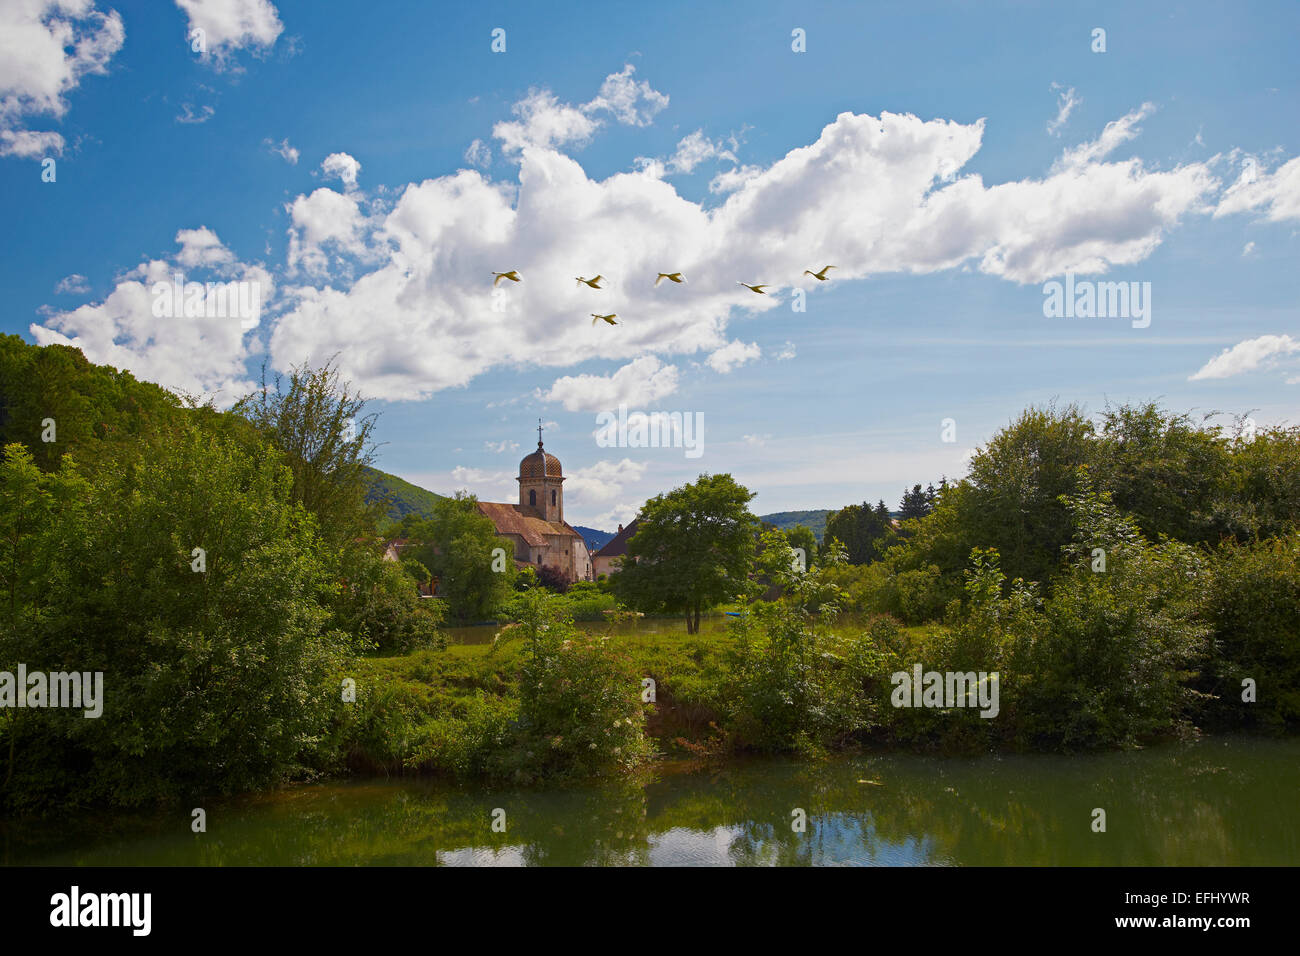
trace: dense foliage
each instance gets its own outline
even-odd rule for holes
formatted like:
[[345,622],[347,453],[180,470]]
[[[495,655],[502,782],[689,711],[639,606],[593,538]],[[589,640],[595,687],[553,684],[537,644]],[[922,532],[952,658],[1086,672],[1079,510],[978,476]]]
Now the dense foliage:
[[[1300,428],[1200,423],[1150,404],[1106,409],[1095,421],[1074,406],[1028,409],[974,454],[967,479],[905,490],[896,526],[884,502],[831,512],[820,547],[814,527],[763,528],[748,508],[754,494],[726,474],[707,476],[645,502],[623,571],[600,583],[549,581],[515,563],[472,497],[433,498],[386,530],[409,539],[398,561],[386,560],[378,523],[388,521],[370,470],[372,416],[332,368],[302,368],[224,412],[87,362],[75,348],[34,348],[9,335],[0,344],[0,671],[103,673],[103,716],[72,709],[0,707],[0,809],[14,813],[85,804],[137,805],[254,788],[344,768],[531,779],[629,772],[659,749],[706,759],[731,751],[819,752],[846,747],[1081,749],[1122,746],[1219,727],[1282,731],[1300,724]],[[895,678],[914,669],[973,675],[982,694],[997,686],[997,707],[898,705]],[[502,616],[510,621],[490,647],[448,646],[439,625]],[[645,636],[624,625],[635,611],[684,616],[687,634]],[[737,615],[724,633],[701,636],[701,617],[725,604]]]
[[703,474],[698,480],[646,501],[640,513],[636,533],[629,539],[627,556],[614,580],[615,595],[630,606],[642,610],[685,614],[689,634],[697,632],[702,611],[743,594],[747,586],[758,522],[747,507],[754,494],[737,483],[727,474],[712,476]]
[[316,770],[333,762],[342,670],[355,654],[377,648],[395,652],[439,644],[437,602],[420,601],[411,577],[384,561],[357,476],[368,453],[368,427],[353,431],[364,404],[329,370],[295,370],[285,388],[261,393],[228,413],[181,398],[115,370],[89,364],[75,348],[37,348],[9,336],[0,341],[0,427],[7,442],[0,466],[0,579],[6,602],[0,618],[0,672],[103,674],[103,714],[88,719],[80,708],[0,708],[0,806],[27,811],[74,803],[142,804],[195,793],[252,789]]

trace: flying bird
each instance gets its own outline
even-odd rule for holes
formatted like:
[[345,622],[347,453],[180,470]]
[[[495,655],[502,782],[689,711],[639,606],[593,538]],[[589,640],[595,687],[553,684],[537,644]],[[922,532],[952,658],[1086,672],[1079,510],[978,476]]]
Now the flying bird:
[[619,324],[616,322],[617,314],[600,315],[592,313],[593,320],[592,325],[594,326],[598,320],[602,320],[611,325],[615,325]]
[[678,272],[672,273],[658,273],[655,283],[656,287],[665,278],[675,283],[682,283],[685,281],[682,273]]
[[812,275],[812,276],[820,281],[826,281],[828,277],[826,274],[829,270],[837,267],[831,265],[827,265],[819,272],[813,272],[810,270],[804,270],[804,274]]
[[576,282],[585,284],[594,289],[600,289],[603,287],[599,284],[603,276],[599,274],[593,278],[589,279],[581,277],[576,277]]
[[768,294],[764,291],[768,286],[764,284],[752,285],[742,282],[737,283],[751,290],[753,292],[759,294]]
[[503,278],[516,282],[521,281],[521,278],[516,270],[511,270],[506,272],[492,272],[491,274],[495,277],[493,282],[494,288],[498,285],[499,281]]

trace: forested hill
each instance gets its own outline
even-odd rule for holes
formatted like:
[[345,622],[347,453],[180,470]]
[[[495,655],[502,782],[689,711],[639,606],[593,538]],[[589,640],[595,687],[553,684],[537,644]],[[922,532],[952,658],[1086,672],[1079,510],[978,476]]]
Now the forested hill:
[[787,511],[759,516],[761,522],[775,526],[778,530],[787,531],[799,525],[803,525],[810,528],[820,544],[824,535],[827,517],[835,509],[825,509],[821,510]]
[[413,513],[426,518],[432,517],[433,504],[444,496],[426,490],[392,474],[371,467],[366,469],[365,476],[368,486],[366,495],[367,501],[388,500],[386,513],[389,518],[399,522],[405,515]]
[[614,538],[615,533],[578,525],[574,525],[575,530],[581,534],[589,550],[593,554]]

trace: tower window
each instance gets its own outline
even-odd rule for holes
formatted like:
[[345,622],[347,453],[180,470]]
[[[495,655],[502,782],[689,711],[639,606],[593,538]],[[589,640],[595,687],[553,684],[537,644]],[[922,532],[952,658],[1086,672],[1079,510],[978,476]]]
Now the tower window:
[[536,494],[535,490],[529,490],[529,502],[530,506],[536,506]]
[[556,491],[552,489],[551,494],[551,505],[554,506],[556,505]]

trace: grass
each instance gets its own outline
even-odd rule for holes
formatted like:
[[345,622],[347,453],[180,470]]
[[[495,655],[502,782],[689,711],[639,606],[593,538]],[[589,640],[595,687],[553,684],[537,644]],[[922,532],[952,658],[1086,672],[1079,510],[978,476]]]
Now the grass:
[[[399,656],[364,658],[355,663],[359,700],[364,702],[367,688],[372,688],[384,718],[367,733],[353,734],[352,766],[357,769],[398,771],[404,767],[416,740],[439,732],[438,727],[446,721],[463,720],[481,708],[485,697],[504,703],[518,698],[518,672],[528,647],[523,640],[503,640],[495,646],[490,643],[451,644],[444,650],[422,650]],[[584,628],[589,633],[608,636],[631,659],[637,674],[655,681],[655,705],[645,729],[664,756],[694,754],[718,733],[712,725],[720,721],[720,694],[727,671],[727,650],[734,644],[722,616],[703,621],[700,634],[687,635],[679,622],[645,620],[629,625],[596,625]],[[859,622],[846,618],[834,630],[844,634],[860,634]],[[931,626],[905,629],[922,645],[930,635]]]

